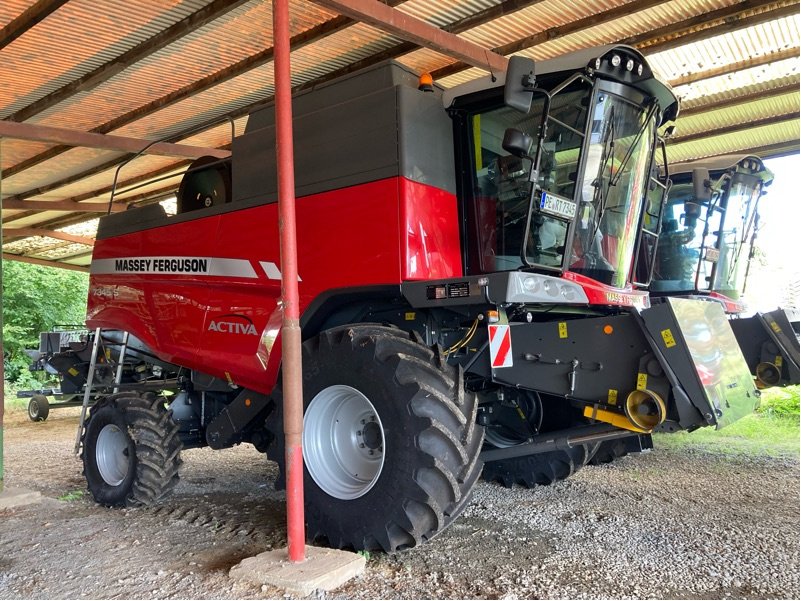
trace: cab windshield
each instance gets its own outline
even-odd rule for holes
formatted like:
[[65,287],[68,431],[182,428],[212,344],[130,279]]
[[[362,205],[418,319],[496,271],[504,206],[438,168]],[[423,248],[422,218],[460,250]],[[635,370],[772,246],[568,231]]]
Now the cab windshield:
[[[537,140],[544,102],[535,95],[531,110],[526,116],[506,106],[471,116],[475,158],[474,193],[468,215],[472,215],[468,236],[477,241],[478,267],[482,273],[532,267],[574,271],[615,287],[624,287],[630,271],[642,204],[646,189],[652,149],[655,139],[655,119],[653,114],[617,95],[601,91],[594,92],[588,79],[578,79],[552,97],[536,182],[531,181],[532,158],[512,156],[501,147],[505,129],[515,128]],[[534,203],[531,203],[532,185],[536,186]]]
[[637,238],[641,207],[647,188],[651,152],[654,142],[655,121],[653,115],[617,96],[600,92],[595,99],[591,135],[580,193],[579,216],[571,261],[569,269],[615,287],[625,287],[631,266],[634,247]]
[[735,173],[713,196],[710,202],[697,202],[693,195],[692,182],[676,183],[671,189],[662,222],[652,289],[656,291],[716,291],[736,300],[743,288],[750,251],[750,242],[755,224],[756,204],[761,192],[761,182],[757,177]]

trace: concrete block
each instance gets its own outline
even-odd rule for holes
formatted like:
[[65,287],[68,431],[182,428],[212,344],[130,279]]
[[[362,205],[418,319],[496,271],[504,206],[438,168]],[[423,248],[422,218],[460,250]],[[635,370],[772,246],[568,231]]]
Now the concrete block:
[[37,503],[41,501],[41,492],[17,488],[4,487],[3,491],[0,494],[0,510]]
[[268,551],[246,559],[230,569],[229,575],[232,579],[248,581],[260,585],[267,584],[304,597],[309,595],[317,589],[329,591],[337,588],[364,571],[366,563],[364,556],[349,552],[324,548],[306,546],[305,552],[306,558],[303,563],[293,563],[289,561],[286,549]]

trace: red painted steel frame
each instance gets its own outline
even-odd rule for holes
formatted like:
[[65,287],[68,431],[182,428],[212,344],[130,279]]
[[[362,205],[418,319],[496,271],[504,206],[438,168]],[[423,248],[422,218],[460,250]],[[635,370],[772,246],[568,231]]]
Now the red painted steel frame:
[[303,411],[300,314],[299,305],[294,182],[293,141],[288,0],[273,0],[273,22],[275,57],[274,62],[276,122],[277,128],[276,144],[278,175],[279,215],[281,258],[283,314],[282,327],[282,371],[286,469],[288,555],[291,562],[302,562],[305,558],[305,543],[302,446]]

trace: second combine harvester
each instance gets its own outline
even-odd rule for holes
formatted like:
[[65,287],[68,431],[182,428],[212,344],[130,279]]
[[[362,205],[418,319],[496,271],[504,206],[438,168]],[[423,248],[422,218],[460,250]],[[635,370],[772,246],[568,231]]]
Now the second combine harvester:
[[[393,62],[349,76],[295,97],[296,176],[305,414],[303,438],[308,534],[337,546],[391,551],[411,547],[437,534],[459,516],[478,477],[527,486],[563,479],[584,464],[599,442],[637,433],[723,426],[752,411],[759,397],[723,312],[717,304],[672,298],[654,305],[633,284],[647,284],[656,258],[654,230],[667,186],[656,175],[654,155],[662,150],[656,128],[677,116],[677,102],[671,90],[654,77],[645,58],[633,48],[610,45],[539,63],[513,58],[505,83],[488,78],[442,93]],[[208,445],[216,450],[248,441],[283,466],[280,342],[281,309],[273,109],[251,114],[244,135],[234,139],[231,162],[198,161],[182,180],[175,217],[152,205],[102,218],[92,262],[87,324],[113,343],[130,334],[118,393],[99,398],[81,432],[85,473],[94,499],[108,505],[145,504],[160,498],[176,483],[180,448]]]

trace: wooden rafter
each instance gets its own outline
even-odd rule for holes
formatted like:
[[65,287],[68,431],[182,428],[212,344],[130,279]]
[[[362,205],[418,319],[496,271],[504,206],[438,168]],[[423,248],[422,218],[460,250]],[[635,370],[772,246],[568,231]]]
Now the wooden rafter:
[[6,25],[0,32],[0,50],[7,46],[41,21],[64,5],[69,0],[39,0]]
[[[108,133],[193,96],[199,94],[249,71],[272,61],[274,52],[271,46],[214,73],[114,118],[90,130],[94,133]],[[544,1],[545,0],[506,0],[500,4],[489,8],[469,17],[455,22],[443,29],[451,33],[457,33],[479,26],[499,17]],[[340,31],[354,24],[354,20],[342,15],[291,37],[290,44],[293,51]],[[40,153],[6,169],[4,174],[8,177],[55,157],[69,149],[63,146],[57,146]],[[395,51],[388,59],[416,50],[416,45],[407,42],[395,47]],[[400,4],[402,0],[390,0],[386,5],[393,6]],[[329,81],[327,78],[314,80],[314,86],[324,81]],[[335,77],[339,77],[343,70],[336,71]]]
[[716,77],[723,76],[745,70],[751,68],[758,67],[794,58],[801,56],[801,48],[794,47],[737,62],[706,70],[703,70],[686,75],[671,81],[671,85],[675,87],[687,85]]
[[701,139],[749,130],[764,126],[771,125],[782,122],[797,120],[801,117],[801,111],[794,111],[792,112],[773,116],[744,123],[740,123],[716,128],[713,130],[709,130],[696,132],[682,136],[680,135],[670,138],[667,145],[672,146]]
[[7,117],[11,121],[23,122],[69,98],[77,93],[84,93],[110,79],[135,63],[175,42],[191,31],[201,27],[222,16],[248,0],[214,0],[214,1],[140,44],[94,70],[66,85]]
[[704,99],[700,99],[689,107],[681,109],[680,117],[686,117],[716,110],[725,109],[753,102],[772,99],[791,94],[798,94],[799,90],[799,84],[791,84],[768,90],[759,90],[759,91],[711,102],[704,102]]
[[[105,213],[109,211],[109,204],[96,202],[92,203],[78,203],[67,201],[24,201],[7,199],[3,201],[3,209],[12,210],[37,211],[35,212],[50,211],[84,212],[95,213]],[[123,203],[114,203],[111,207],[111,212],[117,212],[127,210],[127,205]]]
[[712,37],[743,29],[797,14],[799,10],[799,0],[766,1],[762,0],[744,0],[733,5],[686,19],[678,23],[669,25],[652,31],[627,38],[621,42],[632,45],[647,54],[668,50],[683,45],[705,40]]
[[7,238],[22,238],[39,236],[51,238],[68,242],[83,244],[92,247],[94,244],[94,239],[89,237],[76,235],[65,232],[50,230],[42,228],[24,227],[20,228],[2,228],[2,233],[4,240]]
[[508,60],[505,56],[495,53],[491,50],[457,36],[417,18],[387,6],[375,0],[314,0],[316,3],[363,22],[418,45],[456,58],[472,66],[493,72],[505,72]]
[[11,138],[32,141],[62,144],[73,147],[82,147],[95,148],[130,153],[136,153],[193,158],[208,155],[218,158],[225,158],[231,155],[229,151],[211,148],[151,141],[128,137],[98,134],[48,126],[0,120],[0,138]]
[[17,261],[36,265],[59,268],[64,269],[88,273],[89,269],[88,267],[59,262],[58,261],[46,260],[3,252],[2,255],[2,259],[5,260]]

